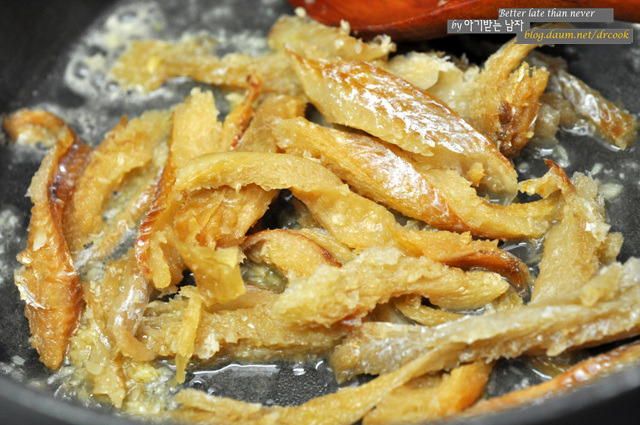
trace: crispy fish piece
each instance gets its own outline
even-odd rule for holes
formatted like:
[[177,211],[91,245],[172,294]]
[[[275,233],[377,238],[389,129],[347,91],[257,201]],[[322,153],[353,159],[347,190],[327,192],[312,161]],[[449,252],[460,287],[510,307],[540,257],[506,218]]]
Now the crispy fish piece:
[[[180,209],[176,215],[174,226],[182,240],[186,240],[187,235],[195,233],[197,241],[202,245],[217,245],[225,247],[236,246],[242,242],[248,229],[263,215],[276,194],[276,191],[266,191],[255,185],[248,185],[236,191],[228,188],[219,188],[215,190],[203,190],[190,195],[187,202]],[[283,95],[267,95],[259,104],[248,127],[235,147],[234,151],[275,152],[277,148],[274,135],[271,130],[271,123],[280,119],[304,115],[305,102],[302,98]],[[251,105],[251,98],[246,98],[244,103]]]
[[176,351],[175,355],[176,373],[176,379],[177,383],[184,383],[186,368],[195,351],[197,331],[202,313],[202,309],[203,301],[197,291],[188,291],[190,294],[185,312],[180,324],[181,332],[175,336],[175,341]]
[[155,40],[134,41],[109,71],[112,78],[124,87],[136,89],[140,91],[151,91],[157,89],[165,82],[175,77],[186,76],[198,81],[231,89],[249,89],[248,76],[254,76],[262,80],[264,91],[295,95],[301,94],[300,85],[292,69],[286,53],[279,51],[261,56],[251,56],[239,53],[231,53],[220,58],[210,53],[211,40],[203,38],[190,38],[181,41],[171,42]]
[[378,60],[385,61],[390,53],[395,51],[396,47],[388,36],[381,36],[369,42],[364,42],[350,35],[350,29],[347,23],[338,28],[324,25],[310,19],[296,16],[284,16],[280,17],[271,29],[267,40],[270,47],[275,50],[284,50],[288,48],[306,57],[326,59],[336,57],[351,60],[371,61]]
[[[264,214],[277,192],[273,190],[265,190],[255,185],[249,185],[236,190],[227,187],[199,191],[188,196],[175,215],[174,226],[178,240],[176,245],[180,254],[189,268],[194,274],[206,303],[227,302],[243,293],[245,289],[239,266],[241,255],[238,245],[243,241],[247,232]],[[239,143],[227,136],[229,146],[238,150],[275,151],[276,145],[267,123],[278,119],[301,115],[304,111],[304,103],[301,99],[283,95],[269,95],[259,106],[246,132],[232,131],[227,134],[242,134]],[[246,116],[259,92],[259,85],[245,99],[242,106],[233,111],[242,111],[244,125],[235,124],[229,128],[243,129],[246,125]],[[227,133],[227,123],[237,121],[230,115],[225,121],[223,132]],[[214,252],[208,247],[217,247]]]
[[547,85],[549,74],[546,70],[530,66],[522,61],[532,49],[539,46],[535,44],[516,44],[514,38],[489,57],[474,84],[474,91],[466,115],[474,126],[483,134],[489,137],[506,157],[516,156],[532,137],[540,104],[540,98]]
[[246,291],[240,268],[241,252],[237,246],[223,248],[178,241],[176,245],[183,260],[193,274],[202,298],[206,305],[229,302]]
[[462,313],[458,313],[435,308],[422,304],[422,295],[406,295],[393,300],[394,307],[400,311],[405,316],[413,321],[425,326],[435,326],[460,319],[466,316]]
[[285,322],[301,325],[312,323],[329,326],[347,317],[351,321],[361,319],[378,304],[384,303],[395,297],[407,294],[419,294],[428,298],[434,304],[448,309],[461,310],[477,308],[491,302],[509,288],[508,283],[498,275],[490,272],[476,271],[465,272],[456,268],[449,268],[426,257],[406,257],[396,248],[380,248],[374,247],[363,251],[356,259],[339,268],[325,266],[316,269],[315,273],[306,278],[291,279],[287,288],[273,305],[273,314]]
[[305,59],[290,51],[290,57],[307,96],[328,121],[353,127],[364,131],[404,150],[427,157],[435,166],[455,169],[465,176],[472,167],[482,166],[484,173],[479,185],[510,200],[517,194],[517,175],[510,161],[501,154],[491,142],[438,99],[389,73],[368,63],[344,61],[329,62]]
[[393,372],[383,375],[360,386],[341,388],[338,392],[315,398],[299,406],[280,407],[269,407],[258,404],[242,402],[233,399],[212,396],[200,391],[189,389],[180,391],[174,399],[182,406],[177,413],[178,418],[191,420],[196,423],[245,424],[287,424],[296,425],[306,423],[312,423],[318,425],[350,425],[359,420],[387,395],[396,388],[416,377],[425,374],[430,361],[444,353],[437,348],[434,353],[430,353]]
[[174,211],[167,207],[178,205],[172,199],[172,191],[177,169],[190,159],[203,153],[223,150],[227,150],[229,146],[220,144],[228,141],[222,137],[223,131],[222,126],[217,120],[218,113],[211,92],[204,93],[195,88],[186,101],[175,109],[173,116],[173,125],[169,147],[169,157],[161,175],[154,200],[139,229],[136,241],[136,254],[139,266],[147,278],[151,280],[156,288],[165,288],[180,281],[182,277],[183,261],[173,244],[171,225]]
[[422,231],[404,228],[397,228],[392,231],[402,247],[414,255],[424,255],[450,266],[471,269],[475,267],[479,267],[496,272],[507,278],[516,291],[523,296],[530,293],[531,278],[528,266],[518,258],[497,247],[498,241],[474,240],[468,232],[461,234],[444,231]]
[[555,356],[570,348],[597,344],[633,335],[640,331],[638,303],[640,296],[640,260],[632,257],[624,265],[616,263],[606,267],[586,284],[576,290],[550,298],[542,298],[523,307],[486,315],[472,316],[433,328],[407,325],[390,325],[382,323],[365,323],[336,348],[331,357],[332,365],[339,379],[343,380],[362,373],[377,374],[393,370],[410,361],[438,350],[443,350],[448,353],[436,361],[428,371],[453,368],[460,363],[482,359],[489,361],[502,357],[511,358],[525,353]]
[[206,246],[230,247],[239,245],[244,239],[247,231],[264,213],[275,195],[275,191],[266,191],[256,185],[247,185],[236,191],[227,187],[212,189],[205,189],[191,193],[175,208],[174,229],[177,238],[184,243],[188,243]]
[[526,45],[510,41],[488,58],[482,69],[472,64],[464,64],[464,69],[460,69],[447,57],[441,54],[412,52],[406,55],[398,55],[383,66],[390,72],[439,98],[498,146],[501,152],[508,157],[516,156],[531,138],[537,121],[541,105],[541,96],[547,85],[549,74],[546,70],[531,66],[523,60],[531,50],[539,46],[534,44]]
[[309,276],[321,265],[332,267],[340,267],[341,263],[334,260],[330,253],[303,234],[281,229],[274,229],[259,232],[247,237],[242,245],[242,251],[249,259],[257,263],[262,262],[272,264],[289,279],[296,277]]
[[[379,65],[389,72],[407,81],[422,90],[428,91],[443,101],[450,107],[460,113],[456,100],[471,94],[471,85],[463,80],[464,71],[456,66],[445,54],[437,52],[410,52],[406,54],[398,54],[385,63]],[[468,79],[472,81],[473,77]]]
[[225,186],[239,188],[248,184],[256,184],[267,190],[289,188],[295,196],[307,206],[316,220],[343,244],[355,249],[362,249],[374,246],[387,246],[403,248],[408,253],[427,256],[448,265],[471,267],[484,267],[495,270],[508,277],[522,291],[529,283],[528,267],[517,258],[497,248],[496,244],[488,241],[474,241],[469,234],[457,234],[449,232],[416,231],[399,226],[391,212],[376,203],[354,193],[336,176],[316,162],[304,158],[286,154],[275,154],[239,152],[204,155],[191,161],[178,172],[175,190],[188,191]]
[[272,130],[272,124],[278,120],[304,116],[307,100],[302,96],[291,96],[279,94],[266,94],[257,107],[253,118],[250,123],[239,144],[234,150],[248,152],[275,152],[278,150],[275,137]]
[[468,181],[452,170],[419,170],[409,157],[371,137],[320,126],[302,118],[280,121],[273,126],[279,145],[285,152],[315,158],[346,182],[359,193],[384,204],[407,216],[423,221],[437,228],[459,232],[470,231],[475,236],[504,239],[532,237],[540,237],[546,233],[555,214],[555,199],[549,199],[523,204],[499,205],[479,197]]
[[606,221],[603,198],[599,197],[597,184],[589,177],[579,174],[574,175],[573,184],[561,168],[551,160],[545,160],[551,171],[539,179],[530,180],[522,183],[523,189],[531,194],[536,193],[544,194],[558,190],[562,192],[562,204],[558,221],[551,229],[545,239],[542,259],[539,264],[540,272],[534,284],[532,300],[552,297],[573,290],[584,284],[595,275],[603,264],[608,264],[615,260],[622,243],[622,236],[618,233],[609,233],[610,226]]
[[[210,359],[223,353],[251,360],[266,360],[292,356],[302,358],[307,356],[326,353],[344,338],[346,331],[339,325],[330,328],[322,327],[313,327],[303,328],[284,323],[273,318],[270,313],[277,294],[265,290],[255,291],[251,298],[243,295],[230,303],[214,305],[218,308],[202,308],[193,345],[193,354],[201,359]],[[149,348],[163,356],[172,356],[179,353],[180,347],[177,337],[183,332],[183,323],[188,307],[183,297],[177,297],[167,303],[157,301],[150,304],[143,320],[139,333],[141,338]]]
[[[164,158],[163,151],[169,138],[171,123],[169,111],[150,111],[128,122],[125,116],[105,137],[105,140],[91,153],[88,164],[78,182],[71,204],[72,224],[69,231],[72,236],[69,241],[72,252],[79,252],[88,240],[89,235],[97,235],[104,231],[106,226],[103,213],[113,192],[121,188],[135,172],[153,165],[154,160],[159,161]],[[153,177],[158,172],[151,170]],[[160,164],[152,168],[158,169]]]
[[474,404],[483,393],[493,365],[482,362],[476,362],[453,369],[450,373],[446,373],[437,376],[429,375],[413,379],[406,384],[396,389],[375,406],[376,408],[364,416],[362,423],[366,425],[422,424],[431,421],[451,416],[464,410]]
[[511,408],[554,396],[578,387],[606,375],[619,371],[625,366],[638,363],[640,359],[640,342],[634,342],[590,358],[575,365],[566,371],[543,383],[520,390],[511,392],[502,396],[482,401],[469,409],[468,413],[473,414],[496,411]]
[[[422,303],[422,296],[414,295],[409,295],[394,299],[393,304],[402,314],[413,321],[425,326],[435,326],[457,320],[465,317],[465,314],[439,309],[433,307]],[[498,311],[522,307],[523,301],[521,297],[514,291],[507,291],[499,297],[483,308],[483,314],[489,314]]]
[[[154,164],[129,177],[122,187],[107,203],[105,215],[109,215],[102,233],[93,237],[88,256],[84,253],[77,255],[78,259],[84,262],[90,259],[103,259],[110,256],[126,236],[129,231],[136,229],[153,201],[161,169],[159,165]],[[68,238],[69,243],[77,246],[81,245],[80,241]],[[83,237],[77,234],[73,237]],[[110,204],[115,205],[112,209]],[[83,264],[79,260],[79,265]]]
[[348,247],[340,242],[324,229],[308,228],[302,228],[298,230],[291,230],[292,232],[301,234],[310,239],[330,253],[333,258],[342,264],[350,261],[355,258],[354,252]]
[[15,273],[15,283],[25,304],[25,315],[29,322],[32,346],[37,350],[43,363],[51,369],[57,369],[63,362],[70,336],[77,326],[83,303],[82,290],[64,233],[63,215],[76,187],[79,176],[86,163],[90,150],[59,117],[46,112],[21,110],[3,119],[5,126],[13,127],[11,137],[19,136],[24,126],[31,128],[39,127],[56,138],[57,142],[45,156],[28,189],[28,194],[33,203],[27,246],[17,257],[22,266]]
[[555,58],[538,53],[530,55],[529,59],[538,66],[545,67],[550,73],[547,92],[551,94],[558,94],[569,103],[573,109],[579,116],[587,119],[607,141],[624,150],[633,143],[637,136],[638,128],[638,123],[636,119],[621,107],[616,105],[605,98],[597,91],[578,78],[572,75],[566,71],[566,62],[560,58]]
[[119,293],[114,295],[111,307],[108,312],[106,327],[118,349],[125,355],[139,361],[146,361],[151,360],[157,356],[135,337],[138,328],[141,322],[144,311],[150,299],[153,287],[138,268],[133,249],[119,259],[109,265],[101,282],[101,286],[119,288]]
[[[144,255],[150,255],[157,267],[154,272],[159,280],[156,286],[165,287],[181,279],[182,261],[193,271],[207,303],[226,302],[242,293],[245,289],[240,276],[238,244],[242,241],[248,229],[264,214],[276,192],[264,190],[252,184],[237,191],[224,188],[193,193],[184,198],[179,194],[170,195],[175,177],[175,169],[188,159],[211,151],[224,151],[234,147],[238,150],[276,150],[275,144],[266,125],[268,121],[282,117],[289,118],[303,113],[304,105],[302,99],[280,95],[266,97],[245,132],[247,117],[260,90],[260,85],[256,82],[245,98],[241,106],[228,116],[223,127],[204,119],[206,115],[213,117],[217,114],[212,99],[207,101],[208,109],[194,102],[190,109],[181,112],[184,122],[176,147],[176,166],[172,167],[174,171],[164,170],[167,176],[163,196],[158,197],[157,211],[149,214],[139,233],[139,241],[146,241],[149,237],[159,239],[157,244],[138,244],[139,260],[144,264]],[[210,146],[202,146],[206,141],[201,139],[199,147],[189,143],[190,138],[201,138],[207,131],[198,131],[190,119],[201,120],[200,124],[216,127],[211,129],[213,139]],[[213,252],[218,247],[230,249],[219,253]],[[225,281],[214,280],[225,276],[229,279]],[[225,261],[215,265],[216,259]],[[156,232],[151,225],[155,220]],[[235,250],[235,257],[231,255],[231,250]],[[172,219],[174,228],[170,228]]]

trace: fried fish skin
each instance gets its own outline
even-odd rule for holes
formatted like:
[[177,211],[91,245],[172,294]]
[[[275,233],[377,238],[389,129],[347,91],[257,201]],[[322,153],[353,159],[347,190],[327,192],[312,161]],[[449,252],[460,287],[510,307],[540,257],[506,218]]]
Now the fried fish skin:
[[278,51],[261,56],[251,56],[239,53],[231,53],[219,58],[210,52],[210,40],[193,38],[173,43],[159,40],[144,40],[133,42],[112,68],[110,72],[113,79],[123,86],[141,91],[151,91],[159,88],[165,82],[176,77],[185,76],[201,82],[232,89],[249,89],[248,77],[252,75],[260,78],[266,91],[294,95],[302,94],[299,83],[284,52]]
[[174,399],[181,407],[177,414],[178,418],[189,419],[197,423],[246,424],[265,425],[286,424],[294,425],[311,423],[317,425],[350,425],[359,420],[394,389],[414,378],[428,373],[428,361],[439,356],[442,350],[436,349],[434,353],[430,353],[393,372],[385,374],[362,385],[342,387],[338,392],[315,398],[299,406],[273,407],[237,401],[232,399],[212,396],[200,391],[189,389],[180,391]]
[[328,121],[357,128],[405,150],[426,157],[437,166],[454,169],[465,175],[477,162],[484,170],[484,175],[480,182],[480,186],[508,200],[513,199],[517,192],[517,174],[510,161],[501,154],[491,142],[438,99],[391,74],[366,62],[344,61],[327,62],[303,58],[293,52],[289,52],[293,64],[307,96]]
[[101,284],[111,287],[120,288],[120,292],[113,298],[113,304],[108,314],[106,329],[111,335],[118,349],[125,355],[139,361],[147,361],[153,359],[157,356],[135,337],[138,328],[142,320],[142,316],[151,296],[152,286],[138,268],[133,249],[132,249],[117,261],[109,265]]
[[[313,327],[303,328],[285,323],[272,317],[270,311],[278,295],[269,291],[261,290],[250,290],[230,303],[220,304],[200,310],[199,322],[194,328],[192,354],[203,360],[215,358],[223,353],[249,360],[270,360],[286,357],[306,358],[310,355],[325,354],[345,337],[346,330],[339,325],[328,328],[324,327]],[[172,356],[178,354],[181,347],[177,337],[183,333],[183,321],[188,310],[188,304],[183,297],[177,297],[168,303],[155,302],[150,304],[148,313],[143,319],[139,333],[141,338],[149,348],[163,356]]]
[[32,346],[37,350],[43,363],[51,369],[57,369],[64,359],[69,339],[78,323],[83,303],[82,289],[64,233],[63,217],[65,208],[69,203],[81,172],[85,165],[90,149],[80,141],[63,120],[47,112],[22,110],[5,119],[5,125],[19,118],[20,126],[14,126],[18,135],[23,125],[32,125],[41,127],[55,136],[57,142],[45,156],[28,189],[28,194],[33,204],[26,249],[16,257],[22,265],[15,273],[15,283],[25,304],[25,314],[29,322]]
[[640,296],[640,260],[631,258],[624,265],[617,263],[603,268],[601,272],[582,287],[556,297],[540,299],[521,308],[498,312],[488,315],[471,316],[433,328],[377,323],[365,323],[336,348],[331,356],[332,364],[340,380],[362,373],[376,374],[395,369],[405,363],[437,348],[445,350],[450,354],[438,360],[440,367],[447,369],[455,366],[460,362],[474,361],[478,359],[493,360],[499,357],[514,357],[526,353],[545,353],[551,356],[556,355],[570,348],[605,342],[634,335],[640,330],[638,303]]
[[585,360],[573,366],[564,372],[543,383],[520,390],[511,392],[499,397],[481,401],[470,409],[467,413],[474,414],[503,410],[529,403],[545,398],[551,397],[580,386],[590,381],[614,372],[627,365],[638,363],[640,359],[640,342],[636,342],[624,345],[612,350]]
[[553,297],[580,287],[598,272],[602,266],[614,262],[622,243],[622,236],[618,233],[609,233],[610,226],[607,222],[604,209],[604,200],[599,196],[596,182],[589,177],[576,172],[571,181],[559,166],[550,160],[545,160],[550,170],[544,177],[523,182],[522,186],[529,194],[538,193],[545,194],[551,191],[561,191],[561,200],[558,219],[545,237],[543,254],[539,266],[541,271],[534,283],[532,300]]
[[301,17],[284,15],[280,17],[271,29],[267,40],[270,47],[275,50],[291,49],[306,57],[319,58],[326,58],[337,57],[349,60],[373,61],[378,60],[385,61],[390,53],[396,50],[395,44],[387,37],[379,37],[369,42],[364,42],[350,35],[348,24],[337,28],[324,25],[310,19]]
[[273,229],[259,232],[247,237],[241,246],[245,255],[254,262],[264,262],[273,265],[289,279],[296,277],[309,276],[321,265],[326,265],[332,267],[340,267],[341,263],[337,262],[328,251],[307,237],[300,233],[282,229]]
[[[566,71],[567,65],[563,59],[552,57],[536,52],[529,55],[529,60],[538,66],[546,68],[549,72],[549,81],[547,93],[553,98],[559,95],[561,103],[568,103],[571,110],[579,116],[587,119],[608,142],[623,150],[630,146],[637,137],[639,125],[636,119],[621,107],[604,98],[601,93],[594,89],[578,78]],[[558,99],[554,99],[550,106],[561,110],[564,105],[558,104]],[[567,115],[563,110],[561,115]],[[562,123],[571,125],[572,123]]]
[[136,254],[139,266],[147,278],[151,280],[156,288],[166,288],[182,279],[183,262],[173,243],[171,224],[176,203],[172,201],[172,190],[177,169],[193,157],[203,153],[229,149],[223,137],[223,127],[217,120],[218,112],[211,92],[204,93],[195,88],[186,101],[175,109],[173,116],[173,124],[169,146],[169,157],[163,169],[153,202],[138,231],[136,242]]
[[520,63],[530,51],[539,46],[535,44],[517,44],[513,38],[488,58],[474,85],[474,91],[466,115],[476,128],[491,139],[506,157],[515,157],[532,137],[540,104],[540,97],[547,86],[549,75],[547,70],[530,66],[525,62]]
[[364,196],[386,205],[409,217],[421,220],[439,229],[461,232],[469,231],[475,236],[500,239],[524,238],[528,237],[537,238],[543,236],[548,229],[555,214],[555,201],[550,198],[529,203],[504,205],[492,203],[478,196],[467,180],[454,171],[434,169],[422,170],[410,157],[372,137],[320,126],[301,118],[279,121],[274,124],[274,132],[278,138],[278,144],[288,153],[315,158]]
[[[73,217],[73,224],[70,231],[73,235],[68,241],[73,253],[80,251],[90,235],[96,235],[104,231],[106,223],[103,218],[103,212],[112,193],[130,180],[133,173],[146,167],[153,166],[153,162],[165,157],[160,151],[166,149],[171,127],[170,111],[149,111],[128,122],[125,116],[105,137],[104,141],[91,152],[87,166],[80,177],[72,198],[70,211]],[[153,168],[160,168],[159,164]]]
[[204,155],[194,159],[179,170],[175,188],[180,191],[190,191],[227,186],[237,189],[248,184],[255,184],[267,190],[290,188],[295,197],[307,205],[315,219],[340,242],[354,249],[363,249],[374,246],[387,246],[398,247],[413,255],[426,255],[444,264],[465,267],[481,267],[497,271],[510,279],[520,292],[526,289],[530,282],[528,268],[522,261],[500,249],[491,241],[473,240],[469,234],[459,234],[443,231],[417,231],[400,226],[391,212],[377,203],[353,193],[341,180],[327,169],[311,160],[289,154],[236,152]]
[[447,373],[439,375],[429,375],[413,379],[404,385],[396,389],[375,406],[376,408],[363,417],[363,425],[381,425],[420,424],[450,416],[465,410],[476,402],[483,392],[493,365],[482,362],[476,362],[458,367]]
[[328,326],[347,318],[351,321],[361,319],[378,304],[384,303],[394,297],[407,294],[419,294],[425,296],[434,304],[451,309],[463,310],[477,308],[492,301],[508,289],[508,284],[497,274],[479,271],[464,272],[459,269],[447,267],[426,257],[405,257],[398,249],[373,247],[363,251],[356,259],[338,268],[325,266],[317,268],[315,272],[306,278],[291,279],[287,288],[274,304],[272,314],[288,323],[293,323],[303,326],[311,323]]

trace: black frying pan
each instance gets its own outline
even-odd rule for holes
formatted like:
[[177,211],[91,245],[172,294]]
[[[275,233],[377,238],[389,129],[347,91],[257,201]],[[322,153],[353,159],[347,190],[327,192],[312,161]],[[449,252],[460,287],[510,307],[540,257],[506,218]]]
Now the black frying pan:
[[[107,407],[96,406],[90,409],[75,401],[52,396],[56,386],[45,382],[52,375],[38,360],[37,355],[28,343],[29,331],[11,271],[17,264],[15,256],[23,247],[30,206],[28,198],[24,197],[29,181],[40,161],[0,142],[0,244],[0,289],[2,302],[0,308],[0,423],[41,424],[131,424],[132,420],[117,415]],[[26,1],[2,1],[0,8],[0,113],[6,113],[23,106],[31,106],[51,101],[73,108],[83,107],[83,99],[60,82],[69,51],[78,37],[113,7],[111,3],[98,0],[74,0]],[[640,364],[565,395],[520,409],[450,423],[489,424],[640,424]],[[640,204],[640,172],[634,164],[640,164],[640,154],[636,146],[623,153],[614,151],[600,142],[576,135],[564,134],[562,139],[571,160],[567,172],[590,170],[596,161],[613,167],[617,172],[598,176],[624,184],[623,194],[607,206],[614,229],[624,233],[626,241],[619,259],[640,255],[640,232],[637,223],[635,207]],[[640,71],[640,42],[630,46],[576,46],[558,50],[569,62],[571,71],[598,89],[609,99],[620,100],[633,113],[640,111],[640,85],[636,77]],[[203,375],[199,380],[190,377],[193,385],[217,385],[222,394],[259,402],[265,391],[279,404],[298,404],[326,389],[336,389],[325,363],[318,368],[306,367],[304,375],[292,371],[301,365],[279,363],[274,366],[277,373],[266,378],[259,373],[249,380],[232,363],[224,374]],[[254,27],[266,32],[272,17],[292,10],[283,2],[266,7],[249,0],[231,0],[233,16],[225,19],[229,32]],[[493,378],[498,385],[495,394],[505,390],[511,384],[499,373],[514,367],[535,383],[536,376],[514,363],[503,362]],[[531,174],[540,175],[545,171],[541,160],[528,159],[532,165]],[[443,43],[453,48],[466,43],[465,39],[453,39]],[[122,110],[104,111],[113,116],[113,121],[106,120],[104,125],[114,124]],[[20,225],[14,226],[1,220],[9,216],[16,217]],[[176,9],[193,7],[195,3],[176,1]],[[90,139],[107,128],[86,132]],[[266,13],[263,8],[278,9],[272,16]],[[532,150],[528,154],[531,159],[538,153]]]

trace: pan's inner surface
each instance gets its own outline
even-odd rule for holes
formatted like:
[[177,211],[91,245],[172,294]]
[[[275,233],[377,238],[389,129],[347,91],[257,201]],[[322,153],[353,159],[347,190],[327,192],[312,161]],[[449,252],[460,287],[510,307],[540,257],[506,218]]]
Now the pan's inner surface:
[[[103,135],[125,115],[133,117],[148,109],[166,108],[181,102],[195,83],[176,79],[152,94],[124,93],[106,78],[106,70],[129,41],[142,38],[178,39],[185,34],[198,35],[204,30],[216,40],[219,54],[235,51],[257,54],[266,51],[265,36],[278,15],[293,12],[286,3],[279,1],[223,0],[212,5],[203,0],[187,2],[165,0],[157,1],[119,2],[87,29],[84,35],[61,57],[46,79],[24,89],[10,103],[10,109],[25,107],[46,109],[64,118],[85,142],[95,146],[102,140]],[[23,305],[13,284],[13,269],[18,265],[14,257],[25,246],[30,204],[23,194],[45,151],[44,148],[1,144],[0,148],[2,191],[0,210],[0,289],[4,301],[0,306],[0,317],[4,326],[0,343],[0,371],[14,380],[63,398],[75,399],[78,395],[73,387],[63,385],[65,372],[52,375],[38,360],[37,355],[28,343],[29,331],[23,312]],[[633,207],[640,202],[640,154],[636,145],[621,153],[586,133],[582,127],[561,133],[561,146],[529,148],[518,162],[518,170],[522,178],[541,176],[546,169],[541,157],[553,158],[571,175],[574,171],[589,172],[605,183],[621,189],[621,195],[607,202],[607,209],[613,229],[623,233],[625,240],[619,260],[640,254],[640,231]],[[279,362],[268,364],[219,363],[209,368],[188,372],[186,385],[220,395],[270,405],[299,404],[311,398],[338,390],[327,361],[320,360],[310,363]],[[569,61],[569,71],[600,91],[608,99],[621,102],[635,115],[640,109],[640,86],[633,80],[640,69],[640,46],[603,45],[566,47],[555,51]],[[487,389],[492,396],[542,381],[547,377],[522,362],[501,362]],[[227,102],[222,91],[216,91],[216,104],[224,114]],[[89,405],[100,406],[100,400],[90,400]],[[170,374],[172,366],[166,363],[165,368]]]

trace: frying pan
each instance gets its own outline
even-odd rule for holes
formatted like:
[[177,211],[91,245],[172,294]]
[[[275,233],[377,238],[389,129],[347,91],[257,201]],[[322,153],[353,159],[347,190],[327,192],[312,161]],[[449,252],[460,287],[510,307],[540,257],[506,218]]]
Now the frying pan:
[[[15,256],[24,246],[31,202],[23,195],[43,153],[28,154],[1,141],[0,152],[0,308],[0,423],[41,424],[133,424],[141,421],[121,416],[108,407],[95,403],[89,408],[56,389],[56,382],[28,343],[29,331],[17,290],[13,284],[12,270],[17,266]],[[0,113],[6,113],[22,106],[63,105],[63,111],[95,108],[80,94],[63,83],[65,68],[83,33],[102,24],[116,5],[100,0],[41,0],[35,1],[3,1],[0,6]],[[640,423],[640,364],[568,393],[530,406],[486,416],[445,421],[452,424],[617,424]],[[219,387],[220,394],[263,403],[266,392],[275,404],[298,404],[314,396],[337,388],[325,361],[310,366],[281,362],[268,365],[243,365],[229,364],[220,370],[187,377],[192,386],[212,385]],[[613,229],[626,235],[620,258],[622,262],[632,255],[640,255],[640,237],[635,208],[640,202],[640,153],[636,145],[625,152],[618,152],[599,141],[576,134],[563,133],[562,142],[570,161],[565,168],[568,172],[591,170],[596,161],[606,166],[596,177],[623,185],[622,195],[607,204]],[[563,47],[556,52],[568,60],[570,71],[614,101],[620,100],[632,113],[640,112],[640,86],[636,76],[640,70],[640,42],[630,46],[594,45]],[[280,13],[291,13],[291,9],[285,2],[265,0],[257,6],[255,1],[247,0],[220,1],[212,5],[206,1],[165,1],[165,31],[172,31],[174,15],[195,21],[194,29],[203,29],[212,23],[202,21],[200,12],[211,7],[225,7],[223,16],[211,30],[225,35],[251,28],[264,34]],[[501,362],[490,383],[490,390],[496,395],[520,384],[523,376],[534,384],[539,377],[516,362]],[[107,118],[84,128],[75,127],[86,141],[96,144],[101,134],[114,124],[123,112],[133,113],[147,105],[134,102],[133,106],[118,102],[99,111]],[[544,173],[540,149],[531,149],[524,153],[531,176]],[[459,47],[468,43],[468,38],[454,38],[435,44],[439,47]],[[173,86],[183,97],[190,83],[178,82]],[[175,98],[154,101],[174,102]],[[634,38],[639,38],[636,26]]]

